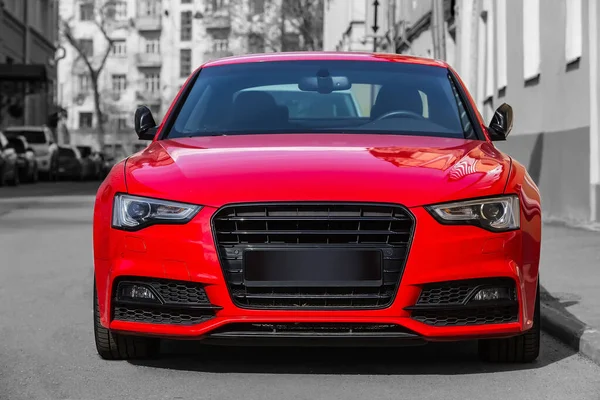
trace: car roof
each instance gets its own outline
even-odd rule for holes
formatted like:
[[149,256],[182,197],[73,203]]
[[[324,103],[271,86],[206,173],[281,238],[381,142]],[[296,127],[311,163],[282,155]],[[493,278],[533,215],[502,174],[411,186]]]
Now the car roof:
[[227,57],[207,62],[201,68],[225,65],[264,62],[291,61],[314,60],[335,60],[358,61],[387,62],[394,62],[432,66],[436,66],[444,68],[448,68],[448,64],[443,61],[429,58],[420,57],[396,54],[357,52],[281,52],[277,53],[251,54],[246,55]]

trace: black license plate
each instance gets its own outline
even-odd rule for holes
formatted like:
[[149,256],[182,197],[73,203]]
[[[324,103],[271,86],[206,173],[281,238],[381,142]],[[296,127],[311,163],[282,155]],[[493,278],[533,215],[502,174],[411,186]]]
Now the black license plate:
[[244,282],[247,287],[341,287],[376,287],[382,285],[383,277],[383,258],[381,250],[341,249],[283,249],[263,250],[253,249],[244,251],[243,260]]

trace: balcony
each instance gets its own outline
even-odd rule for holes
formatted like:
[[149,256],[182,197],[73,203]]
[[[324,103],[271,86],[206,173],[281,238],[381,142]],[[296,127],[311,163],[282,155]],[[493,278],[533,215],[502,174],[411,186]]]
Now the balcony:
[[214,60],[221,58],[233,56],[233,54],[231,51],[223,50],[218,50],[214,51],[209,51],[204,53],[204,60],[202,61],[206,62]]
[[150,92],[143,90],[137,90],[136,93],[136,101],[145,105],[150,106],[156,106],[156,105],[160,106],[161,102],[161,96],[159,92]]
[[205,15],[204,20],[205,27],[207,31],[220,30],[227,30],[231,28],[231,15],[227,9],[223,9],[215,12],[210,12]]
[[139,53],[141,54],[136,54],[135,58],[136,66],[139,68],[160,68],[162,64],[162,59],[160,54],[152,53]]
[[141,32],[148,31],[160,31],[162,28],[162,21],[160,15],[155,15],[151,16],[146,15],[142,16],[138,16],[135,22],[137,30]]

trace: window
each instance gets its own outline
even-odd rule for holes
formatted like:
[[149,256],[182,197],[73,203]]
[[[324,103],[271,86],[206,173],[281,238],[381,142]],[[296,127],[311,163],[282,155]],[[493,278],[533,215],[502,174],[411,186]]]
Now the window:
[[228,39],[214,39],[213,44],[213,51],[215,52],[224,51],[228,51],[229,49],[229,43]]
[[217,11],[223,8],[225,4],[225,0],[206,0],[206,11],[208,12],[212,12]]
[[138,0],[138,16],[152,17],[156,17],[160,15],[161,0]]
[[79,93],[86,93],[90,91],[91,89],[91,82],[90,78],[88,74],[82,74],[77,76],[77,89]]
[[93,21],[94,19],[94,4],[92,3],[82,3],[79,8],[80,12],[80,20],[83,21]]
[[93,39],[80,39],[78,43],[79,43],[79,48],[81,52],[86,57],[92,57],[94,53],[94,44]]
[[123,131],[128,130],[129,126],[128,128],[127,118],[121,117],[119,117],[116,122],[117,122],[117,130],[119,131]]
[[146,54],[159,54],[160,52],[160,40],[157,36],[156,38],[145,38],[145,46],[144,50]]
[[248,38],[248,47],[249,53],[264,53],[265,49],[265,42],[264,38],[261,34],[251,33]]
[[122,74],[113,74],[112,77],[112,90],[117,93],[121,93],[125,91],[127,88],[127,79],[126,75]]
[[285,48],[284,51],[296,51],[301,50],[300,41],[300,37],[298,34],[294,33],[285,33],[284,36],[283,44]]
[[250,5],[250,10],[251,14],[257,15],[258,14],[263,14],[265,10],[265,0],[251,0]]
[[[317,61],[305,60],[222,65],[206,69],[198,76],[182,108],[175,116],[175,122],[168,136],[175,137],[209,135],[216,132],[221,134],[282,133],[303,132],[308,134],[343,132],[349,133],[414,135],[463,138],[473,138],[473,133],[461,119],[461,99],[456,97],[452,83],[443,69],[431,66],[394,63],[377,63],[354,61]],[[334,73],[340,84],[335,91],[327,93],[315,74],[317,70]],[[232,119],[223,119],[222,115],[229,115]]]
[[79,115],[79,128],[92,128],[93,126],[93,114],[90,112],[80,112]]
[[145,74],[144,75],[144,88],[146,92],[155,94],[160,92],[160,73],[147,73]]
[[113,43],[112,55],[117,56],[126,56],[127,52],[127,47],[126,40],[115,40]]
[[527,81],[538,77],[540,73],[540,20],[540,0],[523,0],[523,39],[524,61],[524,79]]
[[192,12],[190,11],[186,11],[181,13],[181,41],[190,41],[192,38]]
[[496,62],[497,68],[497,87],[499,91],[507,87],[507,65],[508,61],[507,44],[507,9],[506,0],[496,0],[497,20],[497,58]]
[[568,0],[566,3],[566,30],[565,53],[566,63],[569,64],[579,59],[582,55],[582,0]]
[[191,50],[189,49],[181,49],[180,52],[180,77],[187,77],[191,74],[192,64],[192,59]]
[[128,19],[127,18],[127,3],[124,1],[120,1],[114,4],[115,14],[114,16],[116,20],[120,21]]

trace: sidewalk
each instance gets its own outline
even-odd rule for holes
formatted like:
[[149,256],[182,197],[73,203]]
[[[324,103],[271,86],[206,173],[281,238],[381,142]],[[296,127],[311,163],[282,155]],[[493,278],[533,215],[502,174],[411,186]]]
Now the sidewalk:
[[545,224],[542,233],[542,249],[540,271],[540,277],[542,288],[542,328],[560,339],[600,365],[600,233],[585,230]]

